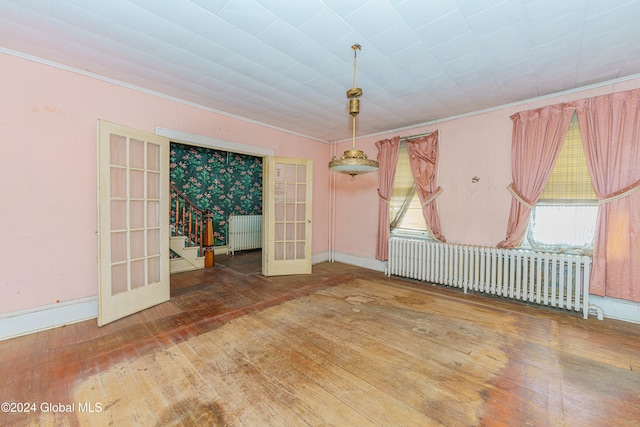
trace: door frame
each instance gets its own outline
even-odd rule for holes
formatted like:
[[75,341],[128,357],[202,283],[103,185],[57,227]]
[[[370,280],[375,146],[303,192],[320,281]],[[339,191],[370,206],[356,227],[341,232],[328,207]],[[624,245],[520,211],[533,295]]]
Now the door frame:
[[[264,162],[267,157],[271,157],[275,155],[275,151],[272,149],[234,142],[219,139],[167,128],[155,126],[155,134],[168,138],[171,142],[230,152],[249,155],[262,158],[263,160],[263,175],[264,173]],[[264,214],[265,208],[264,187],[263,190],[263,195],[262,208]],[[262,255],[264,259],[265,252],[263,247]]]

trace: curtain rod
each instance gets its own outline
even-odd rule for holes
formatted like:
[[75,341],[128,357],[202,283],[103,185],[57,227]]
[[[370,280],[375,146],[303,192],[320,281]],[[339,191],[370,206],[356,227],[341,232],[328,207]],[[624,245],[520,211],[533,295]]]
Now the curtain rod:
[[401,137],[400,140],[403,141],[407,141],[427,136],[433,133],[434,132],[428,132],[424,133],[410,136]]

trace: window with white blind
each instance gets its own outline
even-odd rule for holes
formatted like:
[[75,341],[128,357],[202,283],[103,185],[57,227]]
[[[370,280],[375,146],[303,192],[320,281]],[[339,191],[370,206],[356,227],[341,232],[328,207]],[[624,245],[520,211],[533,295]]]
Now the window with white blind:
[[406,143],[403,140],[400,145],[396,170],[394,181],[394,185],[391,196],[389,214],[392,233],[417,233],[421,234],[426,233],[426,226],[419,197],[416,191],[413,179],[408,152],[406,147]]
[[557,252],[576,252],[587,253],[592,249],[593,245],[598,208],[597,200],[589,174],[576,114],[574,112],[567,135],[548,181],[543,192],[531,214],[525,245],[530,246],[534,249]]

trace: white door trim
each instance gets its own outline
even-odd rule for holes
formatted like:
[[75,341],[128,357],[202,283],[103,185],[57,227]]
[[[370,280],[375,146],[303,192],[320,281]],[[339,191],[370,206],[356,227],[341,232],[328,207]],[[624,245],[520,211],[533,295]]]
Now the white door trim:
[[158,135],[165,136],[173,142],[182,142],[187,144],[237,153],[252,155],[258,157],[266,157],[274,155],[274,150],[256,146],[229,141],[219,139],[166,128],[160,127],[156,127],[154,132]]

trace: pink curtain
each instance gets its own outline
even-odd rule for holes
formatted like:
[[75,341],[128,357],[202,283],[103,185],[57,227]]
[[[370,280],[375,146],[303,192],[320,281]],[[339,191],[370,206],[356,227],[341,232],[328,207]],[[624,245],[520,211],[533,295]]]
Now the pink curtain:
[[599,215],[593,257],[593,269],[590,287],[591,293],[640,302],[640,89],[631,90],[577,101],[577,113],[588,165],[595,191],[600,203]]
[[551,172],[567,133],[575,107],[568,104],[558,104],[541,108],[517,113],[511,116],[513,123],[512,150],[512,182],[507,188],[513,196],[505,241],[499,242],[498,247],[503,248],[517,247],[521,245],[527,229],[531,210],[537,201],[542,192]]
[[384,261],[388,259],[388,244],[390,235],[389,212],[389,202],[391,197],[396,169],[400,144],[400,137],[398,136],[391,139],[387,139],[376,142],[376,146],[378,149],[377,161],[379,162],[378,177],[379,212],[378,227],[378,235],[376,253],[376,259]]
[[446,241],[442,234],[439,217],[435,200],[442,190],[437,184],[437,171],[439,154],[438,151],[438,130],[429,135],[412,140],[406,141],[407,150],[410,160],[412,173],[419,198],[422,205],[422,209],[426,224],[433,237],[442,242]]

